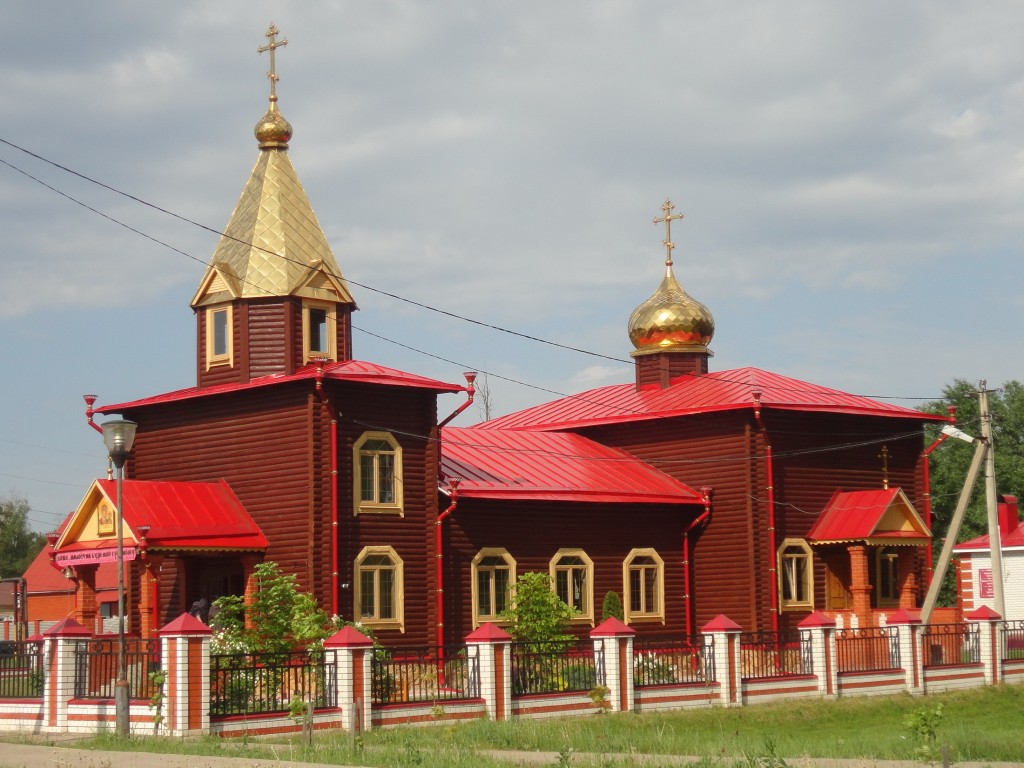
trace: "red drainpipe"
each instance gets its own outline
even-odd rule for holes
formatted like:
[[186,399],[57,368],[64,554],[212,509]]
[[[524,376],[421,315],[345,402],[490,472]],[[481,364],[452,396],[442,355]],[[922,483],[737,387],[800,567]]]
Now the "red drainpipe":
[[[932,512],[930,488],[930,464],[929,455],[950,436],[941,433],[938,438],[921,453],[924,459],[923,466],[924,503],[924,521],[930,533],[932,529]],[[930,537],[926,549],[926,556],[928,576],[926,587],[930,587],[934,572],[933,561],[933,539]],[[949,415],[948,420],[950,424],[956,424],[956,406],[950,404],[947,408]]]
[[93,417],[95,411],[93,407],[95,402],[98,398],[98,396],[93,394],[87,394],[82,396],[86,404],[86,410],[87,424],[102,434],[102,428],[94,422]]
[[437,621],[437,644],[440,649],[444,644],[444,631],[443,612],[444,608],[443,589],[443,558],[442,535],[442,524],[456,509],[458,502],[458,488],[461,481],[457,477],[450,480],[450,494],[451,504],[439,514],[435,525],[436,567],[436,578],[437,584],[436,595]]
[[331,419],[331,527],[331,605],[332,615],[339,615],[338,573],[339,563],[338,540],[339,515],[338,510],[338,425],[339,417],[337,411],[327,395],[323,387],[323,361],[319,361],[315,376],[315,385],[317,394],[326,408]]
[[770,586],[772,617],[772,630],[777,633],[779,629],[779,600],[776,561],[777,563],[777,545],[775,525],[775,501],[772,450],[767,431],[761,417],[761,391],[756,389],[752,392],[754,416],[764,438],[765,446],[765,461],[767,481],[768,507],[768,526],[770,557]]
[[683,555],[685,600],[686,634],[686,638],[692,637],[692,613],[691,604],[693,589],[690,564],[690,560],[692,556],[692,549],[688,535],[708,519],[711,513],[711,497],[714,490],[709,486],[701,486],[701,491],[704,511],[693,520],[683,532]]

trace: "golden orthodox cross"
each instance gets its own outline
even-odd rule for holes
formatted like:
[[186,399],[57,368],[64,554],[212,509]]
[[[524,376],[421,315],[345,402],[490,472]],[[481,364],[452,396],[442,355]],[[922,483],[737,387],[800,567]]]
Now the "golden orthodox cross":
[[663,244],[666,248],[666,266],[672,266],[672,250],[676,247],[671,239],[671,222],[674,220],[684,219],[684,214],[677,214],[673,215],[671,212],[675,207],[668,198],[660,208],[666,214],[662,217],[653,218],[653,224],[665,223],[666,235]]
[[889,450],[887,445],[883,445],[880,452],[879,457],[882,461],[882,481],[884,490],[889,488]]
[[259,54],[270,51],[270,68],[266,75],[270,81],[270,97],[271,101],[276,101],[276,82],[280,79],[276,72],[275,53],[275,48],[286,46],[289,40],[276,41],[276,37],[280,31],[272,22],[265,33],[269,41],[266,46],[262,46],[257,49]]

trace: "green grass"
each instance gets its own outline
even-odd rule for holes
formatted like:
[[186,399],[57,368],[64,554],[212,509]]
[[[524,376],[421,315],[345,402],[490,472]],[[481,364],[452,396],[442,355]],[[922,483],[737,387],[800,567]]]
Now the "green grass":
[[638,766],[637,754],[690,755],[721,768],[751,764],[746,757],[765,756],[771,751],[787,759],[803,757],[913,760],[913,750],[920,745],[903,724],[907,714],[943,703],[945,715],[937,730],[938,744],[948,744],[954,761],[1017,761],[1024,752],[1024,686],[1003,686],[915,698],[907,695],[846,699],[838,701],[809,700],[732,709],[712,708],[646,715],[624,714],[532,721],[450,723],[442,721],[435,726],[370,731],[357,739],[335,732],[317,732],[312,748],[303,747],[299,738],[289,740],[136,738],[124,743],[110,735],[72,744],[76,747],[197,754],[372,766],[422,766],[426,768],[495,768],[514,764],[479,754],[477,750],[520,750],[562,753],[544,765],[599,766]]

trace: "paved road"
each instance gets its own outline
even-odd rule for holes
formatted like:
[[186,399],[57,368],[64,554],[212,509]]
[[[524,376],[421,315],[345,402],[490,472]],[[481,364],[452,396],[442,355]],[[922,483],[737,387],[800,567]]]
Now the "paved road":
[[[158,753],[81,750],[68,746],[3,743],[0,747],[0,768],[280,768],[322,768],[327,764],[253,758],[179,755]],[[910,761],[883,761],[794,758],[786,761],[793,768],[921,768],[921,764]],[[553,766],[558,764],[558,752],[540,752],[487,751],[488,755],[505,759],[518,766]],[[628,760],[630,766],[646,765],[655,766],[683,766],[698,762],[698,758],[691,757],[630,754],[622,756],[623,761]],[[1024,762],[956,762],[956,768],[1022,768]],[[601,765],[614,765],[614,756],[603,754]],[[334,764],[330,764],[335,768],[355,768]],[[586,755],[581,753],[576,759],[584,760]]]

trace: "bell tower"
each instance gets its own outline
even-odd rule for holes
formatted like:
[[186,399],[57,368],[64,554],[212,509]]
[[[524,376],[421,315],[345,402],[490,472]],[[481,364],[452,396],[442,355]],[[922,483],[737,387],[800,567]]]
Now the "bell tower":
[[254,129],[260,153],[191,303],[197,322],[197,386],[243,382],[265,375],[292,372],[314,360],[344,361],[352,358],[350,315],[357,307],[304,190],[287,155],[293,128],[278,109],[276,51],[289,42],[278,39],[279,31],[272,23],[266,33],[268,43],[256,50],[269,54],[269,107]]

